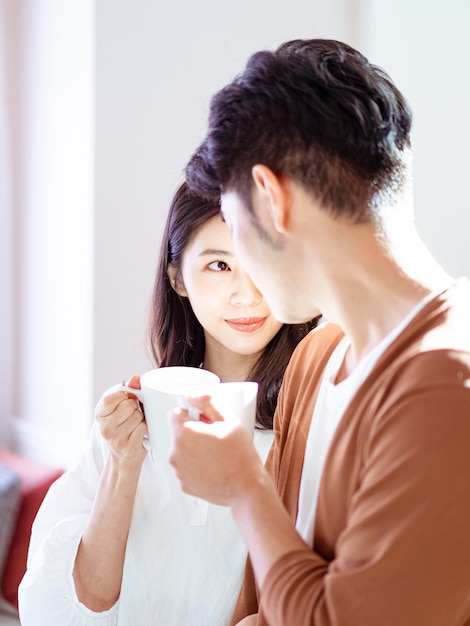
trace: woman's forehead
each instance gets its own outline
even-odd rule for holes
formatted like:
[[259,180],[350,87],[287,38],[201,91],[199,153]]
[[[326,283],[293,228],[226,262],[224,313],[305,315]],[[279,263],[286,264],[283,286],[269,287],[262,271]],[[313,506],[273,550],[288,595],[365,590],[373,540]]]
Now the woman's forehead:
[[191,252],[199,255],[202,249],[223,250],[233,255],[233,244],[231,235],[227,225],[219,214],[211,218],[200,227],[196,232],[189,243],[186,252]]

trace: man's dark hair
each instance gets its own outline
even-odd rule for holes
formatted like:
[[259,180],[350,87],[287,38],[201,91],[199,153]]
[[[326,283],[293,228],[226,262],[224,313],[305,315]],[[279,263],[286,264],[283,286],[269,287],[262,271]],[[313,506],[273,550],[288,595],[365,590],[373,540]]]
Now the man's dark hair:
[[274,52],[264,51],[254,54],[249,60],[243,73],[214,96],[211,102],[208,134],[191,159],[186,169],[187,183],[193,190],[207,198],[216,198],[229,189],[237,190],[249,208],[253,182],[252,169],[255,164],[267,165],[276,175],[289,177],[298,182],[335,215],[343,216],[355,222],[367,222],[386,204],[394,203],[408,177],[408,158],[410,143],[411,112],[403,96],[383,70],[369,63],[363,55],[346,44],[332,40],[293,40],[283,44]]

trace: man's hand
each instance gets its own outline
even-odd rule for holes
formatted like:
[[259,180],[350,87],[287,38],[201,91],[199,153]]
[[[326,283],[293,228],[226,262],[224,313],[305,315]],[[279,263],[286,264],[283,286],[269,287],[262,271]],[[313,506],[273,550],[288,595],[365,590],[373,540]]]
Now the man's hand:
[[[276,561],[286,554],[298,550],[312,551],[302,540],[291,523],[285,508],[279,498],[272,480],[264,468],[248,433],[235,416],[222,416],[211,404],[210,397],[193,398],[190,403],[202,412],[201,421],[190,421],[186,410],[178,409],[170,413],[170,427],[174,436],[170,453],[170,463],[174,466],[184,491],[203,498],[216,504],[229,506],[247,544],[258,585],[262,587],[266,574]],[[255,623],[256,616],[245,619],[246,626]]]
[[236,626],[256,626],[257,622],[257,614],[253,614],[253,615],[248,616],[238,622]]
[[188,411],[176,408],[170,416],[170,427],[173,437],[169,458],[170,462],[174,467],[184,492],[201,497],[213,503],[228,506],[234,498],[244,493],[257,473],[263,470],[261,462],[248,433],[235,416],[223,416],[212,406],[209,395],[191,399],[191,404],[201,412],[201,421],[193,421],[188,418]]

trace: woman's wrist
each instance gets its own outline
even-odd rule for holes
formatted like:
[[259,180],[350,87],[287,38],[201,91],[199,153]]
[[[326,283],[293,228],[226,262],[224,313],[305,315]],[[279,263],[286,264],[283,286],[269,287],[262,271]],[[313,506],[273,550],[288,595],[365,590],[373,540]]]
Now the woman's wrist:
[[111,470],[118,475],[127,475],[140,474],[142,466],[147,454],[146,450],[142,447],[142,453],[140,450],[136,453],[132,454],[116,451],[111,448],[110,449],[108,457],[108,461]]

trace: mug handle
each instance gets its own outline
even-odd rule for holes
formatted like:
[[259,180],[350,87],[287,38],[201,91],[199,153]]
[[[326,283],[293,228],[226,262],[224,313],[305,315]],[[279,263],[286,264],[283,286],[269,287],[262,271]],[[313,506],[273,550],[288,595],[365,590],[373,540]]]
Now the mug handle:
[[128,393],[130,393],[137,397],[142,404],[143,402],[143,393],[141,389],[137,389],[129,387],[124,382],[114,385],[106,390],[105,394],[107,395],[111,393],[122,391]]

